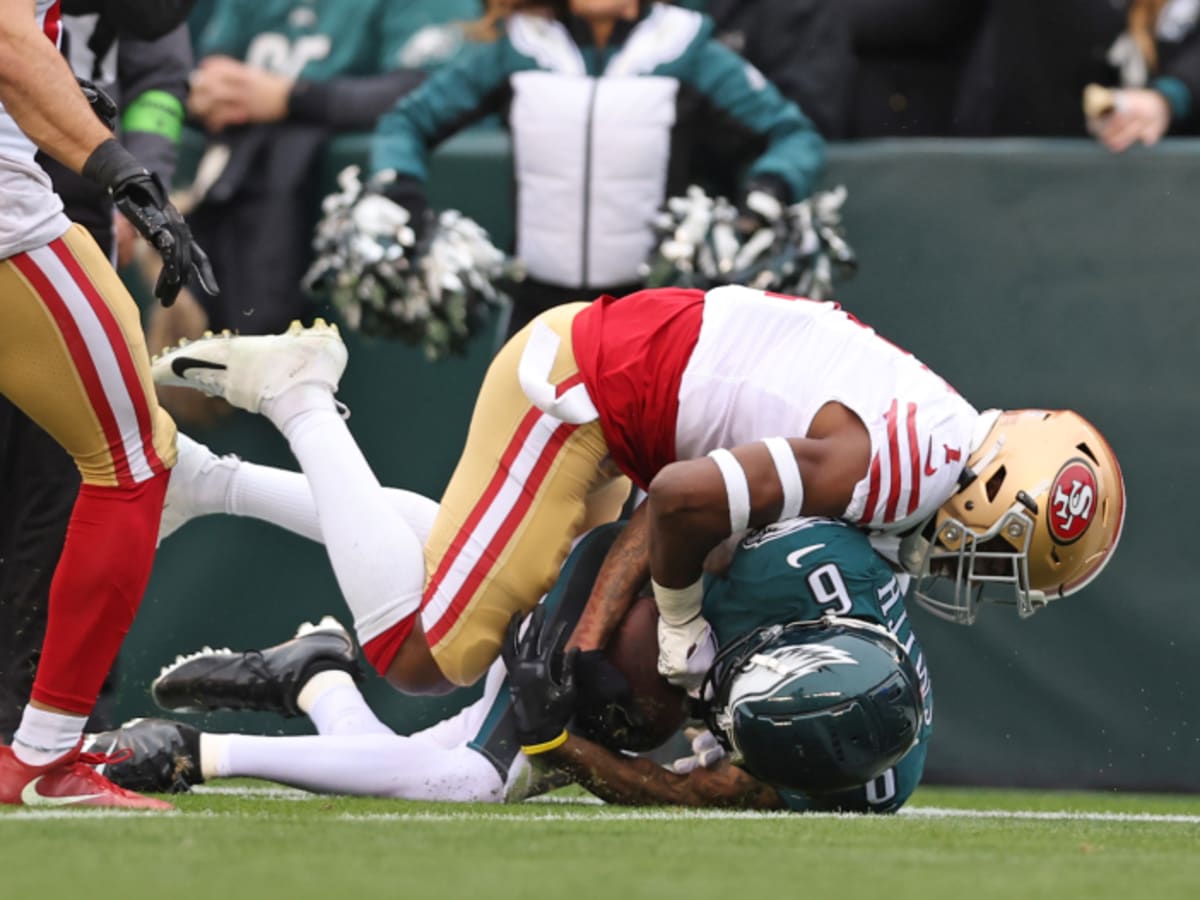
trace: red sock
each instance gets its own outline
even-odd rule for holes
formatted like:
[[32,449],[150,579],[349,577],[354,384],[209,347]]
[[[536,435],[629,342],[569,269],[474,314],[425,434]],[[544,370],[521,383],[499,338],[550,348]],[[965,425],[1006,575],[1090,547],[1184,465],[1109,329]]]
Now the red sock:
[[105,487],[83,484],[69,521],[65,544],[50,587],[48,623],[32,695],[35,701],[82,715],[89,714],[138,609],[151,572],[165,492],[171,473],[166,472],[129,487]]

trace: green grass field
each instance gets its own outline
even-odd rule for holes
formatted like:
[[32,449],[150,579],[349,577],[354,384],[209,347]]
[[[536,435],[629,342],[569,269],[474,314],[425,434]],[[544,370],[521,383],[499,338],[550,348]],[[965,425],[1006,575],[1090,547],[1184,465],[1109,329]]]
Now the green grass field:
[[3,896],[159,898],[350,898],[384,896],[407,898],[672,898],[738,900],[760,897],[903,898],[1155,898],[1200,896],[1200,797],[964,790],[922,788],[899,817],[884,818],[747,814],[605,807],[578,796],[505,807],[320,797],[242,784],[177,798],[179,813],[166,815],[73,811],[11,811],[0,814]]

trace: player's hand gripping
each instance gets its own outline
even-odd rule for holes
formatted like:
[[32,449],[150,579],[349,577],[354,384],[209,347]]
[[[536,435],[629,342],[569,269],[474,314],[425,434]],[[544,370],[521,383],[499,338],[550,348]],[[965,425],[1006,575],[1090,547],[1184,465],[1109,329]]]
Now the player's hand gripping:
[[709,729],[690,732],[691,740],[691,755],[679,758],[670,763],[667,767],[677,774],[687,774],[697,769],[709,768],[728,755],[724,748],[720,744]]
[[524,616],[518,612],[511,618],[501,650],[507,673],[518,737],[524,752],[529,755],[544,753],[561,745],[567,738],[566,726],[575,709],[575,693],[574,666],[579,650],[573,649],[564,655],[562,648],[567,635],[567,623],[563,623],[549,636],[544,634],[545,608],[540,605],[534,608],[523,634],[520,627]]
[[699,614],[686,622],[675,625],[668,624],[661,616],[658,623],[658,672],[671,683],[682,688],[693,696],[697,696],[705,675],[715,659],[716,653],[716,641],[708,622]]
[[83,174],[110,190],[117,208],[161,255],[163,266],[153,291],[163,306],[171,307],[189,274],[194,272],[202,288],[214,296],[219,289],[207,256],[194,240],[185,221],[168,199],[160,178],[148,171],[115,140],[109,139],[98,146],[84,165]]

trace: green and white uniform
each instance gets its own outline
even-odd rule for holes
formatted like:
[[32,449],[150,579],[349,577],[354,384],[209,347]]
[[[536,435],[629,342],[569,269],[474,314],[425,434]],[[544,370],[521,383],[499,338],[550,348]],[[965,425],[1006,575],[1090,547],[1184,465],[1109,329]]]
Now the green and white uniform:
[[899,581],[886,563],[874,552],[864,532],[836,520],[806,518],[785,521],[748,535],[738,547],[729,570],[723,576],[707,578],[703,611],[721,647],[760,627],[818,619],[825,615],[851,617],[886,626],[897,638],[911,658],[920,679],[925,708],[923,725],[917,745],[894,767],[863,787],[821,796],[808,796],[795,792],[779,791],[790,808],[797,810],[834,809],[883,812],[895,811],[905,802],[920,781],[932,727],[933,701],[926,661],[909,622]]
[[[785,521],[751,534],[741,542],[727,573],[707,579],[703,611],[722,646],[764,626],[817,619],[826,614],[858,618],[888,627],[910,655],[920,679],[925,712],[918,743],[891,769],[863,787],[817,796],[779,790],[784,802],[794,811],[838,810],[887,813],[900,809],[920,781],[932,726],[933,700],[925,659],[908,621],[900,584],[887,564],[872,549],[864,532],[835,520],[808,518]],[[502,661],[497,660],[489,671],[482,699],[437,727],[439,743],[462,741],[496,768],[487,791],[478,788],[476,793],[518,802],[540,788],[515,735],[510,698]],[[548,622],[578,620],[599,567],[622,525],[615,524],[595,529],[579,541],[563,567],[561,577],[542,602],[548,607]]]
[[490,113],[507,111],[517,184],[517,252],[532,279],[554,286],[601,288],[640,281],[639,268],[655,240],[649,223],[667,195],[681,193],[690,182],[689,155],[698,143],[736,136],[758,153],[747,168],[747,178],[770,180],[796,201],[810,194],[823,165],[824,143],[807,117],[745,60],[712,38],[713,23],[703,14],[663,4],[652,4],[637,22],[620,22],[605,48],[596,48],[584,23],[570,16],[560,20],[525,14],[511,16],[499,41],[466,46],[458,58],[405,97],[378,124],[372,153],[372,167],[425,181],[429,149],[463,126]]

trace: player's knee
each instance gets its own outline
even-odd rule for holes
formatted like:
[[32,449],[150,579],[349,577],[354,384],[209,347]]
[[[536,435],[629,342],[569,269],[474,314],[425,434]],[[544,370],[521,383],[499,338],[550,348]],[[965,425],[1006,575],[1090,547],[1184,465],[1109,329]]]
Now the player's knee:
[[437,695],[448,693],[456,687],[444,675],[431,654],[423,632],[419,628],[413,630],[404,641],[384,673],[386,679],[393,688],[408,694]]

